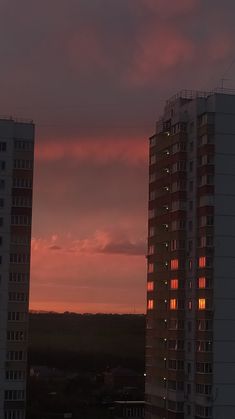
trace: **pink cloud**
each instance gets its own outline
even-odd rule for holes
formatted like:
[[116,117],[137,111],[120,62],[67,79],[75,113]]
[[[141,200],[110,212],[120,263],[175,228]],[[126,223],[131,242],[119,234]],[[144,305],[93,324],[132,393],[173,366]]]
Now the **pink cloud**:
[[103,164],[113,161],[120,161],[133,164],[146,163],[147,159],[148,146],[146,138],[138,138],[134,140],[124,139],[116,138],[118,139],[100,139],[98,138],[93,140],[90,139],[86,140],[76,139],[60,142],[51,139],[42,143],[38,143],[36,146],[35,156],[37,160],[56,161],[66,158],[83,161],[88,160],[91,162],[95,162]]
[[156,82],[159,76],[163,76],[165,72],[174,68],[178,65],[189,63],[193,59],[195,48],[193,42],[184,36],[177,30],[172,27],[168,24],[167,27],[159,26],[146,29],[146,32],[141,40],[139,40],[139,44],[134,55],[133,61],[127,75],[130,82],[134,84],[144,84],[154,82]]
[[[71,253],[69,249],[69,238],[59,236],[56,241],[51,238],[44,239],[32,239],[31,290],[30,308],[35,309],[60,311],[95,312],[132,312],[134,307],[137,312],[145,312],[145,259],[142,255],[127,258],[125,254],[106,254],[91,250],[92,243],[86,244],[86,251],[80,241],[72,242],[72,246],[77,246]],[[93,240],[103,245],[108,241],[106,233],[98,232]],[[65,247],[61,250],[50,251],[50,245],[61,245]]]

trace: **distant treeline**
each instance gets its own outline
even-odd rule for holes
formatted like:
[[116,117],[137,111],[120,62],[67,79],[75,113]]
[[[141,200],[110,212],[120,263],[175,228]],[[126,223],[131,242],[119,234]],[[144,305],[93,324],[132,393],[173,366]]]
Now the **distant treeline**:
[[144,370],[145,315],[94,314],[78,314],[66,312],[62,314],[54,313],[30,313],[29,330],[29,361],[31,365],[46,365],[62,369],[94,371],[100,372],[109,367],[111,368],[120,365],[124,367],[132,368],[140,371]]

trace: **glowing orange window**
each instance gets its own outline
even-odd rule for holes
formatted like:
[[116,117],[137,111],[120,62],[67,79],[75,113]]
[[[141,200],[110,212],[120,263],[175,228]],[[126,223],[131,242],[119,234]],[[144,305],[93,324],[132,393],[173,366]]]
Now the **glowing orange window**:
[[149,263],[148,268],[148,273],[152,273],[154,270],[154,264],[153,263]]
[[198,309],[201,310],[205,310],[206,306],[206,299],[202,298],[198,300]]
[[147,283],[147,290],[149,291],[153,291],[154,289],[154,282],[152,281],[148,282]]
[[148,310],[152,310],[154,306],[154,300],[150,299],[151,300],[148,300],[147,304],[147,308]]
[[206,288],[206,278],[204,277],[199,277],[198,280],[198,286],[201,290],[202,289]]
[[199,257],[199,266],[200,268],[204,268],[206,265],[206,258],[204,255],[203,257]]
[[179,267],[179,260],[177,259],[173,259],[172,258],[171,263],[170,267],[171,265],[171,270],[177,270]]
[[178,289],[178,279],[171,279],[170,284],[170,288],[173,289]]
[[177,308],[177,300],[175,299],[170,299],[170,309],[172,310],[176,310]]

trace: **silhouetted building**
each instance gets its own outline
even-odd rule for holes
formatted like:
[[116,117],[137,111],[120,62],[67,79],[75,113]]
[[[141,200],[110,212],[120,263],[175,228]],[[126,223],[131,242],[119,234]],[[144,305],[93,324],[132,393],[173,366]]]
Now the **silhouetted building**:
[[235,417],[235,249],[235,92],[222,90],[209,93],[184,91],[167,101],[162,118],[156,123],[156,132],[150,139],[148,263],[147,296],[146,385],[146,419],[199,419],[203,418],[218,419]]
[[34,149],[34,124],[30,122],[3,117],[0,121],[0,418],[7,419],[25,419],[27,360],[28,318],[29,283],[30,267],[31,222],[32,208],[32,192]]

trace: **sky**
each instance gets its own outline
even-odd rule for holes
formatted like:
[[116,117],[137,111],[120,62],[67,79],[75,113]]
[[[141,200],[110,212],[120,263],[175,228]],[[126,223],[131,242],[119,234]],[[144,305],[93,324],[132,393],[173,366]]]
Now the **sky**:
[[234,89],[235,51],[235,0],[113,0],[0,0],[0,53],[1,57],[0,78],[1,93],[0,114],[32,118],[36,125],[36,131],[30,308],[36,310],[91,312],[144,313],[145,307],[146,257],[148,180],[148,137],[153,134],[155,121],[161,113],[165,100],[182,89],[210,90],[221,85],[221,79],[226,77],[225,86]]

